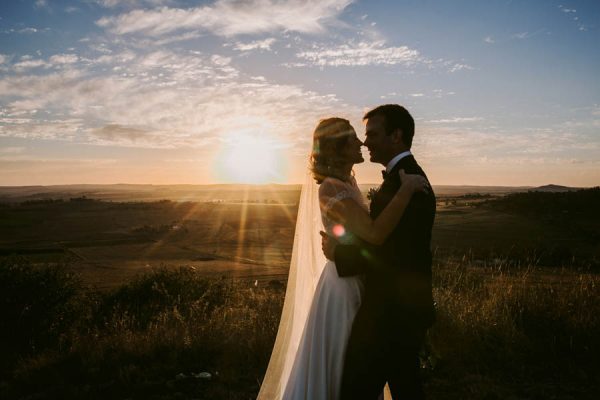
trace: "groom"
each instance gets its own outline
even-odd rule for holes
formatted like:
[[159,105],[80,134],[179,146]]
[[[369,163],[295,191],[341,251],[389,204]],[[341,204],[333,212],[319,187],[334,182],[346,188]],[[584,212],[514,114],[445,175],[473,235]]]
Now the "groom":
[[[431,280],[432,257],[430,243],[436,205],[435,196],[431,190],[426,193],[420,192],[414,194],[399,223],[383,245],[375,246],[362,242],[350,245],[340,245],[332,238],[323,237],[323,249],[327,258],[334,260],[340,277],[365,274],[365,292],[361,306],[355,318],[348,344],[342,381],[341,400],[356,399],[364,400],[377,399],[387,381],[394,399],[423,399],[424,395],[420,379],[418,353],[423,343],[427,328],[433,323],[434,315]],[[391,104],[380,106],[366,113],[363,118],[366,122],[366,138],[364,145],[368,148],[371,161],[385,166],[383,183],[371,199],[370,213],[372,218],[376,218],[395,195],[401,184],[398,171],[403,168],[407,174],[426,175],[410,152],[414,131],[414,120],[408,111],[400,105]]]

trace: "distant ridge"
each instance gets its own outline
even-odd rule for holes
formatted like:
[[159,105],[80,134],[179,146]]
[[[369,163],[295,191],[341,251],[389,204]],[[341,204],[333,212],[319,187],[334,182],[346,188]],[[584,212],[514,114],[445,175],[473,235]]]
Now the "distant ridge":
[[567,192],[572,191],[579,190],[579,188],[568,187],[559,185],[551,184],[547,184],[549,185],[545,185],[535,188],[529,189],[530,192]]

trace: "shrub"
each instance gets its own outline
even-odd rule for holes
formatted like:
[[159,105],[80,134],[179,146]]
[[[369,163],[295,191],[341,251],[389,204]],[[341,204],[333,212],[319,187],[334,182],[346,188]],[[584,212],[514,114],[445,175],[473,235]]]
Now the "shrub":
[[0,261],[0,314],[2,319],[0,327],[0,351],[3,355],[1,363],[3,372],[12,365],[19,356],[25,356],[50,348],[58,348],[67,337],[70,329],[83,312],[82,306],[81,283],[77,276],[67,270],[67,263],[35,265],[25,259],[17,257],[11,257]]

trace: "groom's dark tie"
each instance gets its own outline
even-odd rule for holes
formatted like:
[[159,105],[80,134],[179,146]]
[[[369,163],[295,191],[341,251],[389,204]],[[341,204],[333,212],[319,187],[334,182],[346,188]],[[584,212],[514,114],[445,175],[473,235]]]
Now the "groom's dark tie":
[[384,180],[388,177],[389,173],[388,174],[387,170],[383,170],[381,171],[382,175],[382,176]]

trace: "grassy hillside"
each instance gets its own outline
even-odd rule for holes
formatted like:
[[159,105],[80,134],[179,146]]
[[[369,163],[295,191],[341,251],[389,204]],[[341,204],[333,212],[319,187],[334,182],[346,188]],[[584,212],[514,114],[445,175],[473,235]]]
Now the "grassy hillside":
[[[284,293],[279,285],[256,287],[249,281],[202,278],[190,268],[154,270],[112,291],[96,292],[82,288],[80,280],[59,265],[35,266],[21,259],[11,258],[0,263],[0,312],[3,317],[0,327],[0,398],[9,399],[254,399],[265,371],[277,329]],[[421,357],[426,391],[430,399],[595,399],[599,390],[600,324],[599,276],[561,269],[549,271],[530,267],[514,269],[507,265],[481,268],[466,255],[462,258],[437,260],[434,270],[434,293],[438,306],[438,319],[429,334],[428,344]]]

